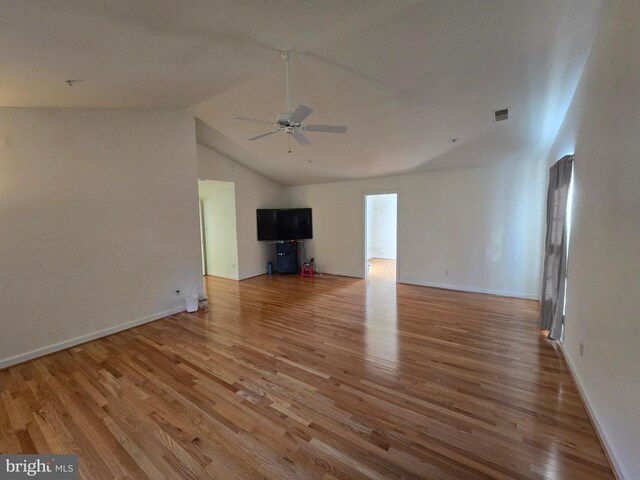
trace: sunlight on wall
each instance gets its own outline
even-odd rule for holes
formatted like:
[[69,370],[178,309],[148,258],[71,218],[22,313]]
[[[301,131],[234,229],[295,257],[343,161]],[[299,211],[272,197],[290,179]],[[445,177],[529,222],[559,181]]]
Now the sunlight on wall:
[[[567,251],[567,274],[565,278],[565,290],[564,295],[563,314],[566,314],[567,296],[568,274],[569,251],[570,245],[571,227],[572,221],[573,199],[574,192],[575,162],[571,174],[571,178],[569,186],[567,202],[567,211],[566,216],[567,234],[566,245]],[[564,325],[562,333],[561,338],[562,340],[564,337]]]
[[502,256],[502,244],[504,233],[504,225],[494,225],[491,232],[490,237],[486,251],[486,255],[487,259],[491,262],[496,262],[500,260]]

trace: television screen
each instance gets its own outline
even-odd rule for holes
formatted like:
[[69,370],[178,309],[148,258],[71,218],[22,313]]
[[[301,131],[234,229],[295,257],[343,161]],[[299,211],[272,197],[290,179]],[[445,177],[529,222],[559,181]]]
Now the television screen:
[[257,219],[258,241],[279,241],[308,239],[312,238],[312,216],[310,208],[298,208],[294,209],[257,209]]
[[257,221],[258,241],[271,241],[278,240],[277,215],[278,210],[270,209],[259,209],[257,212]]

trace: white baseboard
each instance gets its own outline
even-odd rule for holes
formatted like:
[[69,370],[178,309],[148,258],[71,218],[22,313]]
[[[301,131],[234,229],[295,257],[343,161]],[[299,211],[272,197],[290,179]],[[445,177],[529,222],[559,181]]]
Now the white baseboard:
[[[244,280],[258,276],[262,275],[267,274],[266,268],[265,270],[251,272],[251,273],[242,276],[237,280]],[[276,273],[278,272],[273,272]]]
[[236,281],[240,279],[237,275],[233,276],[234,275],[231,276],[214,273],[206,273],[206,274],[202,276],[210,276],[220,278],[228,279],[232,280],[236,280]]
[[578,376],[564,347],[563,342],[557,341],[574,382],[585,406],[592,423],[594,426],[601,443],[612,466],[617,479],[621,480],[625,480],[626,478],[622,471],[624,471],[615,451],[605,436],[604,431],[592,407],[587,394],[582,385]]
[[0,360],[0,369],[1,369],[59,351],[67,349],[76,345],[125,330],[181,312],[185,310],[182,306],[167,310],[150,315],[128,322],[80,336],[51,345],[20,354]]
[[336,273],[332,272],[324,271],[323,271],[315,273],[319,276],[325,275],[332,276],[339,276],[353,278],[362,279],[366,278],[362,275],[349,273],[339,272]]
[[489,294],[494,295],[526,299],[539,300],[539,295],[521,292],[487,289],[480,288],[430,282],[427,282],[403,278],[398,278],[398,283],[408,284],[452,290],[464,292]]

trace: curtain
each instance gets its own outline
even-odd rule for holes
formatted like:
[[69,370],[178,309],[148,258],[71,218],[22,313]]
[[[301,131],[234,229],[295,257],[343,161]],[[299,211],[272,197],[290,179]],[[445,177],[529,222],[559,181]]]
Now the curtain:
[[567,248],[567,227],[566,223],[567,205],[573,162],[573,156],[569,155],[564,157],[555,163],[550,169],[547,199],[547,227],[545,241],[544,269],[541,302],[540,324],[542,329],[549,330],[549,338],[557,340],[561,336],[564,319],[564,303],[566,272]]

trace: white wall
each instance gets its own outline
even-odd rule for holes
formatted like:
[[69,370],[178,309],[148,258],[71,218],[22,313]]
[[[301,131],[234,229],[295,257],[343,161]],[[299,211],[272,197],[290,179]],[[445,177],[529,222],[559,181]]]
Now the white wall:
[[[640,415],[637,408],[640,402],[640,95],[640,4],[637,0],[612,0],[608,6],[588,63],[549,162],[575,150],[573,215],[569,256],[564,351],[617,466],[627,480],[640,478]],[[581,341],[584,345],[583,357],[578,353]]]
[[124,110],[0,108],[0,367],[46,351],[47,347],[60,346],[89,335],[117,330],[131,322],[143,322],[183,309],[184,301],[174,291],[202,293],[198,218],[197,165],[193,116],[183,111],[142,111]]
[[199,181],[199,188],[203,225],[206,274],[238,280],[238,261],[236,215],[235,186],[234,182],[208,181]]
[[396,259],[396,249],[397,237],[396,233],[397,217],[397,194],[379,194],[377,195],[367,195],[366,200],[366,218],[367,240],[366,244],[367,252],[367,259],[375,258],[384,259]]
[[544,196],[546,174],[545,161],[512,160],[483,168],[437,172],[283,188],[284,204],[313,208],[314,226],[314,239],[305,242],[308,256],[314,256],[320,271],[359,277],[364,277],[364,193],[397,191],[399,208],[398,229],[398,278],[404,282],[535,298],[539,296],[541,263]]
[[217,180],[235,183],[238,256],[238,274],[240,279],[266,273],[266,263],[275,259],[275,248],[273,244],[257,241],[256,208],[276,208],[280,206],[281,187],[214,150],[202,144],[197,144],[198,166],[198,177],[203,180]]

